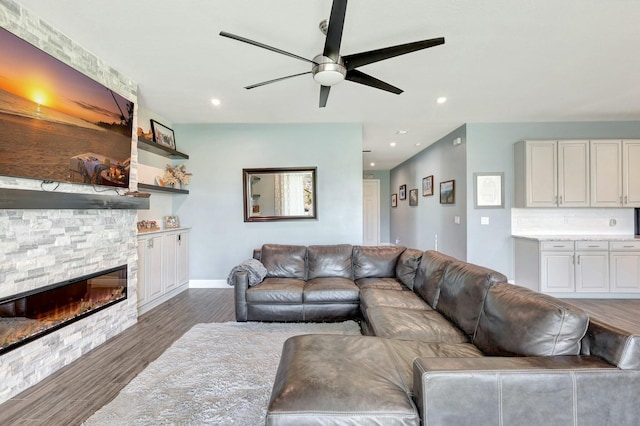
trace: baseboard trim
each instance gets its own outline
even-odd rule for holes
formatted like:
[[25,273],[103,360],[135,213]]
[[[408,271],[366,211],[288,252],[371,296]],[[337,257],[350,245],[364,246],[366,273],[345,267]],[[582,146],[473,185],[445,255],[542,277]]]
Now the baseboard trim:
[[189,283],[189,288],[233,288],[227,284],[226,280],[218,279],[220,280],[195,280],[191,279]]

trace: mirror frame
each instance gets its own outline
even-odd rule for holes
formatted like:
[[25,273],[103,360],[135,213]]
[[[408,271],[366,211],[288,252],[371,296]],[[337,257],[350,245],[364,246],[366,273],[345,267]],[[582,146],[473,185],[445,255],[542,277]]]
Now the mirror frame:
[[[272,221],[295,220],[300,220],[317,219],[317,167],[292,167],[290,168],[247,168],[243,169],[243,198],[244,222],[261,222]],[[289,172],[307,172],[311,173],[312,183],[312,187],[313,207],[311,215],[299,216],[251,216],[250,205],[249,183],[251,176],[265,174],[271,174],[286,173]]]

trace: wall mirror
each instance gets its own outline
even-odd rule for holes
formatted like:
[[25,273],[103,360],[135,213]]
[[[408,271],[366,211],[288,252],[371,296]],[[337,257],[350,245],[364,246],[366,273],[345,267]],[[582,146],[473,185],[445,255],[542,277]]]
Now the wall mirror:
[[317,215],[316,184],[316,167],[301,167],[299,168],[265,168],[243,169],[244,217],[244,222],[254,222],[283,220],[316,219]]

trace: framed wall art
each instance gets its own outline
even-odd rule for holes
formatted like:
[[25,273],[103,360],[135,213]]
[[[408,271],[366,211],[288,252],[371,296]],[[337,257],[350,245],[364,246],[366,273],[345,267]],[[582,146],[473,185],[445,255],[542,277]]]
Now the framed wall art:
[[446,181],[440,182],[440,204],[455,204],[455,180]]
[[166,229],[177,228],[179,227],[179,220],[178,216],[166,216],[164,217],[165,227]]
[[399,199],[401,200],[405,200],[406,198],[406,184],[402,185],[401,185],[399,189]]
[[397,207],[398,195],[399,194],[395,193],[391,195],[391,207]]
[[431,196],[434,194],[433,189],[433,175],[429,175],[431,176],[424,177],[422,180],[422,195],[425,196]]
[[176,148],[175,138],[174,131],[170,128],[152,119],[150,119],[153,136],[153,141],[159,144],[170,148],[175,150]]
[[474,173],[474,200],[475,208],[504,208],[504,172],[495,172],[493,173]]
[[409,205],[412,206],[417,206],[418,204],[418,190],[416,187],[415,189],[411,189],[409,192]]

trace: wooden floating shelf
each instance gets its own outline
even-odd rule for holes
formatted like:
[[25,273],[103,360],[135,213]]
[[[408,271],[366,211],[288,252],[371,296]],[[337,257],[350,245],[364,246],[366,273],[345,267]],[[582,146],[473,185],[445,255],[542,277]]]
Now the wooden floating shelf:
[[166,157],[174,159],[189,159],[188,155],[173,149],[157,143],[143,139],[138,138],[137,143],[138,149],[142,150],[156,154]]
[[142,210],[150,208],[149,198],[127,196],[72,193],[53,191],[23,190],[23,189],[0,188],[0,209],[121,209]]
[[177,194],[189,194],[189,191],[185,189],[177,189],[170,187],[164,187],[157,185],[146,184],[142,183],[138,183],[138,190],[145,190],[159,192],[163,192]]

